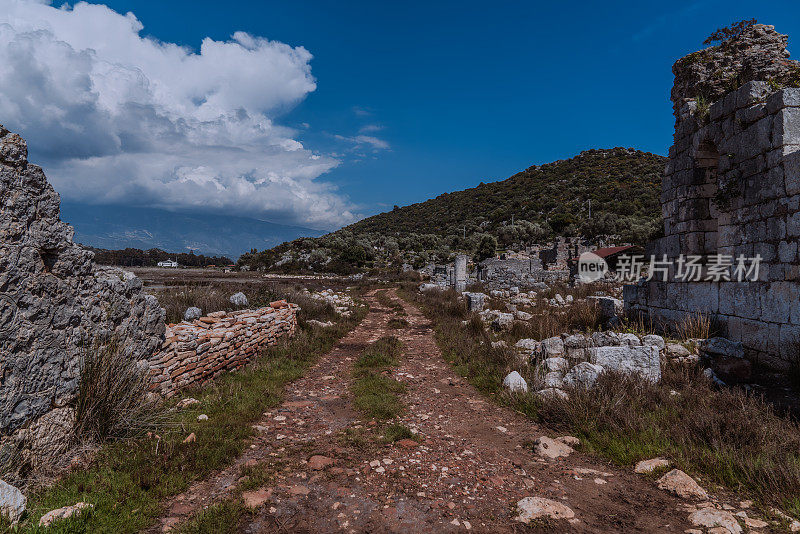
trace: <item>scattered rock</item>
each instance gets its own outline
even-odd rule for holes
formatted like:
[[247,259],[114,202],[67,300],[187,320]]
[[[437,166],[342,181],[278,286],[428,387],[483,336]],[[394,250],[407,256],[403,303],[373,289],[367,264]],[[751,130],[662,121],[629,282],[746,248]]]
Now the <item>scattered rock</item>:
[[665,349],[666,344],[664,338],[661,336],[653,334],[643,336],[641,340],[642,345],[647,346],[653,346],[657,347],[659,351]]
[[740,534],[743,530],[736,519],[730,512],[713,508],[704,508],[691,513],[688,520],[695,526],[699,526],[708,528],[717,527],[721,527],[727,530],[731,534]]
[[690,355],[691,353],[686,347],[681,344],[671,343],[666,345],[665,349],[667,353],[673,357],[685,357]]
[[516,348],[531,352],[538,352],[540,349],[540,343],[533,339],[527,338],[525,339],[520,339],[515,345]]
[[558,520],[561,519],[570,519],[575,516],[574,512],[567,506],[559,502],[539,497],[525,497],[517,503],[517,511],[518,515],[515,520],[526,523],[543,517],[547,517]]
[[534,452],[542,457],[552,459],[569,456],[574,450],[567,444],[550,438],[546,436],[541,436],[534,441]]
[[39,523],[39,527],[49,527],[56,521],[68,519],[76,515],[80,515],[85,510],[94,508],[93,504],[83,502],[79,502],[71,506],[66,506],[55,510],[49,511],[40,518]]
[[567,436],[556,437],[555,440],[571,447],[576,447],[580,446],[581,442],[579,438],[573,436],[565,435]]
[[701,487],[697,483],[694,479],[682,471],[677,469],[673,469],[660,478],[657,482],[659,488],[670,492],[683,498],[705,499],[709,498],[707,492]]
[[567,371],[569,369],[569,365],[568,361],[564,358],[560,357],[551,357],[543,360],[542,364],[547,372],[555,372],[557,371],[562,373]]
[[564,383],[574,387],[592,388],[594,384],[604,369],[601,365],[594,364],[589,362],[581,362],[571,369],[564,377]]
[[271,498],[272,494],[272,489],[263,488],[258,490],[243,492],[242,497],[245,507],[246,507],[252,510],[259,508]]
[[418,442],[412,439],[408,438],[404,438],[396,442],[396,445],[406,449],[410,449],[419,446]]
[[335,463],[334,459],[321,455],[314,455],[309,459],[308,463],[309,467],[313,470],[321,470]]
[[660,458],[652,458],[654,459],[643,460],[638,462],[635,467],[635,473],[645,474],[650,473],[660,468],[668,467],[670,465],[670,461],[666,459]]
[[4,481],[0,480],[0,512],[7,517],[15,525],[26,510],[26,498],[20,490]]
[[[608,370],[628,374],[638,375],[652,382],[658,382],[661,378],[661,372],[659,350],[656,346],[651,345],[647,346],[627,344],[620,346],[598,347],[592,350],[591,361],[595,364],[599,365]],[[623,339],[629,334],[623,334]]]
[[564,343],[560,336],[555,336],[541,341],[541,349],[542,353],[545,358],[563,356],[565,350]]
[[208,416],[205,414],[199,414],[197,418],[198,421],[204,421],[208,420]]
[[563,385],[563,374],[558,371],[553,371],[546,374],[544,378],[544,384],[546,388],[561,388]]
[[237,292],[228,299],[235,306],[240,307],[244,307],[248,306],[248,300],[246,296],[241,292]]
[[553,398],[568,399],[569,395],[564,391],[558,388],[546,388],[537,391],[536,395],[542,398],[547,399]]
[[200,404],[200,401],[196,399],[190,397],[180,400],[176,405],[177,409],[182,409],[191,406],[195,405]]
[[193,306],[186,309],[184,316],[184,320],[188,321],[192,321],[201,317],[202,315],[202,309]]
[[294,485],[296,486],[291,486],[288,490],[288,492],[292,495],[307,495],[310,493],[310,489],[308,487],[300,485]]
[[504,378],[503,382],[503,386],[507,389],[513,393],[519,392],[524,393],[528,393],[528,387],[527,383],[523,377],[516,371],[513,371]]
[[510,328],[513,323],[514,317],[513,313],[499,313],[496,318],[492,322],[492,327],[496,330],[506,330]]

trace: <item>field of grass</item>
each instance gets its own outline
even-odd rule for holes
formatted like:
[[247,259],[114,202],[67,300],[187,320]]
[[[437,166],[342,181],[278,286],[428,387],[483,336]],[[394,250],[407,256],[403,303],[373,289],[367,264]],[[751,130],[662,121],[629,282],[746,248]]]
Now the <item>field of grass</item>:
[[516,370],[531,380],[531,368],[520,365],[513,348],[491,347],[491,339],[479,318],[469,313],[453,292],[424,294],[406,288],[400,295],[416,302],[434,323],[436,339],[445,357],[458,372],[484,393],[556,431],[569,433],[582,439],[588,449],[620,465],[631,465],[637,461],[656,456],[667,456],[680,468],[701,478],[707,486],[716,484],[754,499],[765,509],[776,505],[796,517],[800,517],[800,427],[796,421],[782,416],[760,398],[741,389],[716,389],[694,368],[665,366],[661,383],[653,384],[620,376],[604,375],[592,390],[568,389],[569,400],[543,399],[533,394],[509,395],[502,390],[501,382],[506,373]]
[[[101,447],[89,467],[71,472],[54,486],[31,493],[28,501],[29,518],[18,527],[19,532],[38,532],[38,517],[50,510],[82,501],[94,504],[93,513],[61,522],[47,532],[137,532],[150,526],[162,512],[161,507],[164,500],[186,489],[192,481],[203,478],[224,467],[243,451],[254,432],[251,426],[264,411],[279,404],[285,385],[298,378],[317,358],[331,349],[334,343],[359,323],[367,311],[362,307],[349,318],[338,320],[333,327],[323,328],[308,326],[306,320],[314,318],[324,320],[337,317],[329,305],[305,298],[300,303],[303,308],[299,316],[300,328],[291,340],[264,350],[258,360],[239,372],[225,374],[202,388],[184,391],[181,396],[191,396],[201,401],[198,405],[179,411],[174,421],[157,434],[107,443]],[[224,515],[231,511],[223,507],[209,512],[205,524],[217,514]],[[195,442],[183,443],[191,432],[196,436]],[[199,422],[196,417],[201,413],[208,415],[208,420]],[[285,295],[297,302],[299,295]]]

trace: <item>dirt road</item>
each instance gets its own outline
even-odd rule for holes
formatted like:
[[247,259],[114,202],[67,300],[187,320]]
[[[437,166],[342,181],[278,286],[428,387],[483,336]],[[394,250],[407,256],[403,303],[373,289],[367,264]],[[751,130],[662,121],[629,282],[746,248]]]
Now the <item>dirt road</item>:
[[[266,465],[275,473],[262,489],[247,496],[257,507],[238,524],[239,532],[500,532],[682,532],[689,527],[682,501],[656,488],[652,480],[604,464],[579,452],[552,461],[538,458],[527,444],[545,432],[523,416],[493,404],[453,373],[435,344],[430,323],[414,306],[403,302],[409,327],[389,330],[387,323],[395,312],[380,305],[371,293],[371,310],[364,321],[302,378],[289,387],[282,407],[265,414],[250,449],[231,467],[174,499],[155,531],[167,530],[203,507],[219,502],[235,488],[243,466]],[[398,336],[404,343],[403,357],[393,376],[408,385],[404,401],[408,409],[400,421],[420,434],[419,445],[407,440],[388,445],[369,437],[380,432],[352,409],[348,396],[352,364],[366,345],[387,334]],[[515,520],[515,502],[531,495],[560,501],[574,511],[574,518],[526,526]]]

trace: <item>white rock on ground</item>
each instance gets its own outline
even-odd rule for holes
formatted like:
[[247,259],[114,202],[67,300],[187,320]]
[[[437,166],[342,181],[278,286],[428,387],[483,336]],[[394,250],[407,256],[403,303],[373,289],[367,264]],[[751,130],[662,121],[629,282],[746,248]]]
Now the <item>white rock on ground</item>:
[[528,338],[522,339],[516,342],[515,347],[521,349],[528,351],[538,351],[540,347],[540,343],[533,339]]
[[24,512],[26,507],[26,498],[20,490],[4,481],[0,480],[0,512],[7,517],[13,524],[17,523]]
[[648,334],[650,335],[646,335],[641,339],[642,345],[649,346],[656,346],[659,350],[663,350],[666,345],[664,338],[661,336],[653,334]]
[[572,368],[564,377],[564,383],[574,387],[591,388],[604,369],[601,365],[597,365],[589,362],[581,362]]
[[659,488],[670,492],[680,497],[688,499],[692,498],[697,499],[704,500],[708,498],[707,492],[691,477],[681,470],[673,469],[660,478],[657,482]]
[[245,295],[241,292],[237,292],[229,298],[231,303],[236,306],[243,307],[248,305],[248,300]]
[[559,371],[552,371],[545,374],[544,380],[544,386],[547,388],[561,388],[563,385],[563,374]]
[[561,372],[565,372],[569,369],[569,365],[568,361],[564,358],[558,357],[553,357],[551,358],[547,358],[542,362],[547,372],[552,372],[556,371]]
[[562,356],[564,353],[564,344],[562,339],[558,336],[554,336],[546,339],[541,342],[541,349],[543,354],[545,358],[551,357]]
[[657,469],[669,466],[670,464],[669,460],[661,458],[652,458],[654,459],[643,460],[638,462],[635,466],[635,472],[642,474],[650,473]]
[[187,308],[184,314],[184,320],[188,321],[192,321],[201,317],[202,315],[202,311],[200,308],[192,306],[192,307]]
[[564,391],[558,388],[547,388],[536,391],[536,395],[544,399],[549,399],[555,397],[563,399],[569,399],[569,395]]
[[717,527],[722,527],[732,534],[739,534],[743,531],[736,518],[728,511],[711,508],[704,508],[691,513],[688,520],[695,526],[710,528]]
[[652,382],[658,382],[661,378],[661,371],[659,349],[655,346],[633,346],[624,344],[620,346],[598,347],[591,351],[591,359],[592,363],[599,365],[608,370],[637,375]]
[[523,377],[516,371],[513,371],[504,378],[503,382],[503,386],[507,389],[513,393],[517,392],[528,393],[528,387],[527,383]]
[[676,343],[671,343],[666,345],[666,352],[670,355],[674,357],[685,357],[691,354],[689,350],[684,346],[680,344]]
[[515,520],[526,523],[544,517],[548,517],[554,519],[572,519],[575,515],[573,510],[559,502],[539,497],[525,497],[517,503],[517,511],[518,515]]
[[74,505],[67,506],[48,512],[41,517],[38,525],[44,527],[49,527],[56,521],[68,519],[75,515],[80,515],[85,509],[93,509],[95,505],[83,502],[79,502]]
[[538,455],[544,458],[554,459],[568,456],[575,450],[568,445],[560,441],[552,439],[546,436],[541,436],[534,441],[534,452]]

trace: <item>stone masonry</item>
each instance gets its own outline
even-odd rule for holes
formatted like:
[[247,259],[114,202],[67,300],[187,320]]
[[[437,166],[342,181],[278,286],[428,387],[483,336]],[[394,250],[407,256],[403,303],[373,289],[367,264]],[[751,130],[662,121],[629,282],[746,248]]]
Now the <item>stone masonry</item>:
[[191,385],[197,385],[215,377],[221,373],[242,367],[255,358],[262,347],[275,344],[282,338],[293,335],[297,324],[296,315],[299,306],[279,300],[262,309],[229,312],[214,312],[190,322],[186,321],[167,327],[165,340],[160,351],[148,358],[154,389],[164,396],[170,396],[179,389]]
[[[673,265],[665,282],[658,279],[624,287],[626,311],[645,314],[664,324],[675,323],[690,313],[703,312],[715,318],[731,340],[743,342],[750,358],[781,369],[797,355],[800,332],[800,266],[797,243],[800,238],[800,89],[785,86],[799,70],[797,62],[787,60],[786,37],[769,26],[755,25],[733,40],[680,59],[672,69],[676,76],[672,97],[675,106],[676,126],[663,181],[661,201],[664,220],[664,237],[648,246],[648,255],[674,260],[680,255],[701,255],[704,259],[704,282],[680,281]],[[708,281],[708,265],[728,256],[736,266],[738,256],[761,257],[757,281]],[[726,90],[734,82],[738,88]]]
[[50,444],[62,442],[56,434],[70,431],[74,413],[70,407],[78,386],[82,358],[98,345],[113,339],[120,343],[126,355],[134,361],[144,360],[161,346],[164,336],[164,313],[154,297],[143,294],[141,280],[120,269],[97,267],[92,260],[94,254],[73,243],[73,228],[59,220],[59,196],[48,182],[41,168],[27,161],[27,145],[21,137],[0,126],[0,370],[0,434],[4,458],[8,449],[52,449]]

